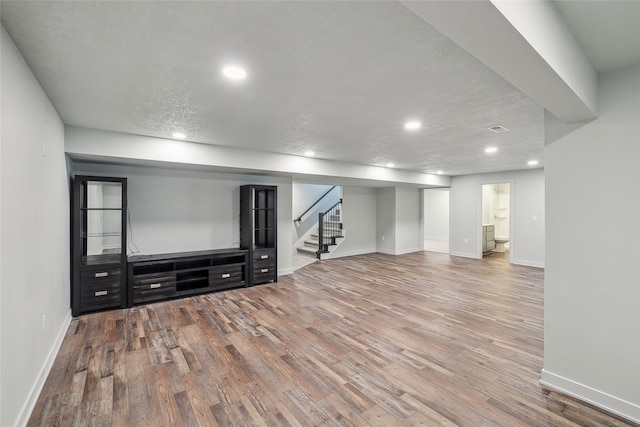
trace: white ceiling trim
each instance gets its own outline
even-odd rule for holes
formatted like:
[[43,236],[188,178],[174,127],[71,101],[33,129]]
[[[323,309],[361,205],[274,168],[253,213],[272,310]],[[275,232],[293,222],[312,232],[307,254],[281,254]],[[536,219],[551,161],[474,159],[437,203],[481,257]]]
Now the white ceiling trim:
[[494,1],[430,1],[424,2],[400,1],[409,9],[553,114],[565,122],[579,122],[596,118],[597,87],[597,74],[551,3],[538,1],[524,2]]

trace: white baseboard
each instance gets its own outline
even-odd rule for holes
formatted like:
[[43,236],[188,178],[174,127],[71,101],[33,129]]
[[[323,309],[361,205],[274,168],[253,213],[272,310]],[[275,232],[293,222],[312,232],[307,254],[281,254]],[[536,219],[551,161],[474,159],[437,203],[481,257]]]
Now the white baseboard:
[[394,255],[394,256],[407,254],[417,252],[419,252],[424,251],[420,248],[411,248],[413,249],[409,249],[398,251],[393,251],[381,249],[378,249],[377,252],[380,253],[390,255]]
[[481,256],[479,257],[474,253],[467,253],[463,252],[451,251],[448,255],[461,257],[468,258],[479,259],[483,258]]
[[540,383],[544,386],[550,389],[555,390],[583,401],[636,423],[640,423],[640,404],[629,402],[596,389],[552,373],[543,369],[541,375]]
[[331,259],[335,259],[345,257],[363,255],[374,253],[376,252],[375,248],[370,250],[362,250],[345,252],[341,252],[335,251],[337,252],[332,253]]
[[448,237],[430,236],[425,236],[424,240],[428,240],[448,242],[449,240],[449,238]]
[[545,265],[543,262],[538,262],[525,260],[521,260],[513,259],[513,264],[525,266],[535,267],[544,269]]
[[396,255],[394,251],[387,250],[383,249],[377,249],[376,252],[388,255]]
[[294,271],[292,266],[288,268],[278,269],[277,276],[281,276],[286,275],[293,274]]
[[26,426],[32,413],[52,367],[56,357],[59,351],[69,326],[72,318],[70,309],[69,310],[57,335],[50,350],[30,391],[29,395],[20,412],[15,426],[20,427]]
[[420,248],[411,248],[409,249],[405,249],[400,251],[396,251],[395,254],[396,255],[401,255],[418,252],[422,252],[423,250]]

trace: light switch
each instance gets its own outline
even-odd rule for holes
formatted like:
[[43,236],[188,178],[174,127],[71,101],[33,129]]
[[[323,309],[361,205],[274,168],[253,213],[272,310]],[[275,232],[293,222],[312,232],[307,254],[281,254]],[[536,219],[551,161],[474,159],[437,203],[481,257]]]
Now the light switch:
[[537,215],[533,215],[532,217],[532,221],[537,221]]

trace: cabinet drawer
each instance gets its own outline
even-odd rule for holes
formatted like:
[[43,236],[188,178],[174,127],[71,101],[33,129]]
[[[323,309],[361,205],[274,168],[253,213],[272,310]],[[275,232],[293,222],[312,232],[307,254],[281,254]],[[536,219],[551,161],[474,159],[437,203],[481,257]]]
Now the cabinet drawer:
[[264,283],[271,281],[275,281],[276,274],[274,266],[270,268],[266,267],[255,268],[254,266],[253,273],[253,284],[257,284]]
[[230,265],[228,266],[220,266],[209,269],[209,283],[212,288],[221,288],[240,285],[244,281],[243,272],[243,265]]
[[157,273],[155,274],[148,274],[138,275],[132,276],[132,280],[134,288],[139,287],[148,286],[148,285],[161,283],[163,284],[167,282],[175,282],[175,274],[171,273],[170,274],[164,273]]
[[275,261],[275,250],[273,249],[262,249],[258,250],[253,251],[253,260],[254,262],[259,261],[269,261],[273,262],[274,259]]
[[267,270],[272,271],[275,267],[275,260],[273,259],[268,259],[264,260],[255,260],[253,263],[253,272],[257,272],[264,269],[269,269]]
[[133,303],[136,304],[155,301],[173,297],[176,292],[176,282],[173,280],[170,281],[162,282],[157,281],[144,284],[137,284],[133,290]]
[[119,307],[121,303],[121,285],[120,281],[113,281],[106,283],[92,283],[81,285],[81,300],[82,310],[85,311],[104,308]]
[[107,267],[95,269],[82,269],[80,272],[80,278],[82,282],[87,282],[97,280],[113,279],[115,275],[118,281],[121,274],[121,270],[120,265],[116,267]]

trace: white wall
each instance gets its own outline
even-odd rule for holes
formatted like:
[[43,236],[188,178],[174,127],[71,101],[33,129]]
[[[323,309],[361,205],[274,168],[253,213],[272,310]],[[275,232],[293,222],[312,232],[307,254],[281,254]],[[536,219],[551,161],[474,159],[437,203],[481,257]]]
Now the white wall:
[[386,187],[377,189],[376,214],[377,242],[377,251],[383,253],[397,255],[413,252],[421,250],[421,241],[422,237],[421,228],[421,190],[413,187]]
[[576,396],[640,422],[640,67],[636,66],[601,76],[599,99],[599,118],[579,128],[564,128],[550,116],[545,117],[546,139],[545,156],[547,211],[545,290],[545,338],[543,383]]
[[439,189],[428,189],[424,190],[423,206],[424,218],[424,238],[427,239],[448,241],[449,237],[449,188]]
[[332,255],[333,258],[377,252],[377,217],[376,213],[377,193],[376,188],[347,186],[342,188],[343,196],[343,207],[342,220],[346,238],[343,242],[335,251]]
[[543,169],[531,169],[518,171],[460,176],[452,178],[450,193],[450,254],[463,257],[482,258],[481,232],[482,214],[482,184],[510,182],[511,186],[510,256],[513,263],[517,264],[544,267],[545,259],[545,209],[544,192],[545,174]]
[[422,211],[421,206],[422,201],[421,190],[417,188],[401,187],[395,187],[396,198],[395,211],[395,218],[396,222],[395,227],[396,232],[395,251],[396,255],[404,254],[418,251],[422,249],[421,220]]
[[395,187],[377,188],[376,209],[376,244],[378,252],[389,254],[395,254],[395,236],[396,232],[395,225],[395,206],[396,202],[395,197]]
[[0,183],[1,204],[0,223],[0,376],[0,426],[25,425],[70,321],[70,267],[69,244],[70,235],[69,188],[64,151],[64,129],[61,120],[10,38],[2,27],[1,42],[1,114]]
[[131,167],[84,163],[75,163],[76,174],[110,175],[128,178],[128,203],[132,232],[128,236],[128,255],[137,250],[142,254],[154,254],[236,247],[239,245],[239,186],[246,184],[278,185],[278,274],[288,274],[292,272],[292,211],[291,202],[292,196],[291,179],[282,178],[228,174],[222,174],[141,167]]

